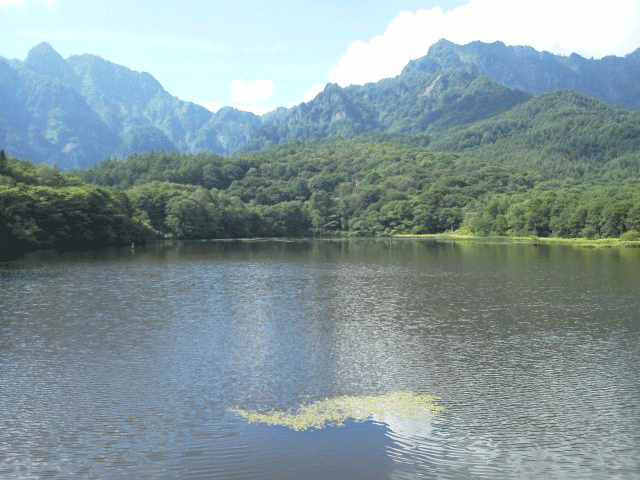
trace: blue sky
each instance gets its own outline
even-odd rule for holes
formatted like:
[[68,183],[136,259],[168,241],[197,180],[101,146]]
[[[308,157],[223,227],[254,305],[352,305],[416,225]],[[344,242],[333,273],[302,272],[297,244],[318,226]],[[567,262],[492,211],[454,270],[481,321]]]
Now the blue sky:
[[0,0],[0,57],[24,59],[32,46],[44,41],[49,42],[63,57],[89,52],[134,70],[150,72],[171,95],[214,109],[225,104],[262,114],[279,106],[291,106],[310,99],[330,81],[341,85],[360,84],[396,75],[409,60],[425,55],[430,45],[442,37],[460,43],[501,40],[510,45],[531,45],[537,49],[563,54],[577,52],[586,57],[627,54],[640,47],[640,0],[341,0],[90,0]]

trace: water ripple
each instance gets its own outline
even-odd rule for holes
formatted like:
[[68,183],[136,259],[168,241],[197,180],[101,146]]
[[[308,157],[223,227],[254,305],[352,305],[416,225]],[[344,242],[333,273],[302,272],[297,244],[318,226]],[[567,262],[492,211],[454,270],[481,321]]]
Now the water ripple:
[[[122,257],[66,259],[50,263],[24,263],[0,271],[0,478],[400,478],[561,478],[565,479],[640,478],[640,326],[638,258],[610,258],[608,253],[517,246],[489,246],[406,241],[392,243],[361,240],[201,244],[124,252]],[[339,395],[373,395],[405,390],[439,396],[448,413],[430,422],[414,423],[388,416],[321,432],[290,432],[281,428],[250,425],[226,411],[231,407],[268,412]]]

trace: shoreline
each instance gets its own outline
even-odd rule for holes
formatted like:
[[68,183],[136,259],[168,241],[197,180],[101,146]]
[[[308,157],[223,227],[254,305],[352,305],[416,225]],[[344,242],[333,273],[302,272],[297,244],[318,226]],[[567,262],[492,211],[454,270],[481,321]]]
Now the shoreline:
[[583,248],[640,248],[640,240],[622,240],[618,238],[606,238],[596,239],[574,238],[548,237],[524,236],[526,237],[514,236],[482,236],[465,233],[447,232],[449,233],[431,234],[393,234],[392,238],[419,238],[452,241],[473,241],[483,243],[518,243],[536,245],[565,245]]
[[[471,242],[493,244],[513,244],[546,245],[563,245],[581,248],[599,249],[606,248],[640,248],[640,240],[622,240],[618,238],[609,238],[595,239],[527,236],[523,237],[517,236],[481,236],[462,232],[458,233],[454,231],[440,234],[399,234],[374,236],[369,238],[380,239],[428,239],[437,241],[458,242]],[[124,248],[129,248],[125,245],[118,245],[101,248],[75,249],[45,249],[20,252],[17,256],[0,257],[0,265],[23,260],[27,256],[40,256],[42,261],[46,261],[52,256],[81,256],[93,253],[100,255],[111,250],[115,251]],[[217,241],[257,241],[274,240],[293,241],[312,238],[330,240],[357,238],[346,235],[345,236],[291,237],[270,237],[182,240],[188,242]],[[155,239],[144,243],[149,245],[158,243],[179,241],[174,239]]]

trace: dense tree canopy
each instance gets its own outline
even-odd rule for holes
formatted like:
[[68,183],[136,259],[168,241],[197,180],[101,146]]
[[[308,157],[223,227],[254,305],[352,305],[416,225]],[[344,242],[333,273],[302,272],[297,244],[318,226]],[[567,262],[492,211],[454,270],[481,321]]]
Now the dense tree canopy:
[[[605,162],[595,156],[576,156],[574,163],[587,172],[585,163],[600,161],[599,177],[584,175],[581,186],[577,187],[575,178],[559,179],[553,163],[550,168],[531,169],[519,162],[492,162],[481,155],[479,160],[472,152],[437,153],[420,145],[416,137],[365,136],[347,140],[336,138],[310,143],[295,142],[228,159],[203,155],[196,158],[160,153],[134,156],[124,162],[107,161],[81,174],[86,178],[109,178],[112,185],[132,185],[142,177],[154,182],[135,186],[127,192],[133,205],[145,211],[155,230],[180,238],[322,234],[377,235],[399,233],[437,233],[465,226],[477,234],[520,234],[544,236],[583,237],[618,236],[629,230],[637,230],[638,175],[634,173],[633,162],[623,162],[632,152]],[[203,173],[213,169],[227,173],[219,187],[206,190]],[[168,183],[161,180],[180,178],[178,171],[185,172],[188,165],[193,166],[187,181]],[[207,226],[185,228],[181,226],[187,219]],[[624,172],[626,184],[619,185]]]
[[132,205],[127,195],[102,187],[86,184],[76,178],[59,172],[56,168],[43,165],[35,167],[24,161],[19,162],[7,158],[0,179],[0,257],[12,257],[31,250],[52,248],[66,250],[81,250],[141,242],[153,237],[155,233]]
[[132,155],[124,161],[109,159],[76,174],[62,174],[56,167],[36,166],[0,155],[0,206],[2,214],[2,246],[14,248],[70,248],[127,243],[154,235],[182,239],[317,235],[384,235],[400,233],[438,233],[463,227],[479,235],[527,235],[589,238],[631,236],[640,229],[640,115],[570,92],[556,92],[531,99],[498,116],[466,126],[428,134],[368,134],[350,138],[335,137],[313,142],[291,142],[228,158],[210,154],[188,155],[158,152]]

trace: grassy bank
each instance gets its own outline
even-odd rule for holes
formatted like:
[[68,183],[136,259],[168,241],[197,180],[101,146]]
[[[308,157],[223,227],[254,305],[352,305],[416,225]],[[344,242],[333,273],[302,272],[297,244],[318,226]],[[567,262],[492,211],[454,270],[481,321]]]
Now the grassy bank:
[[597,239],[575,238],[544,237],[528,236],[524,237],[512,236],[483,236],[475,235],[467,231],[456,231],[438,234],[425,234],[421,235],[403,234],[394,235],[395,238],[428,238],[451,241],[472,241],[492,243],[523,243],[535,245],[546,244],[567,245],[584,248],[617,248],[621,247],[630,248],[640,248],[640,240],[624,240],[620,238],[603,238]]

